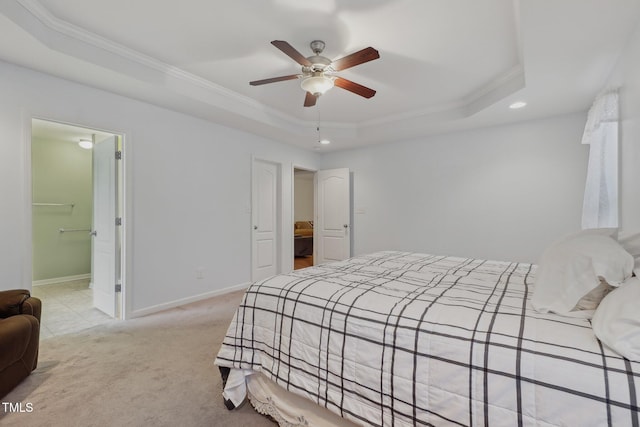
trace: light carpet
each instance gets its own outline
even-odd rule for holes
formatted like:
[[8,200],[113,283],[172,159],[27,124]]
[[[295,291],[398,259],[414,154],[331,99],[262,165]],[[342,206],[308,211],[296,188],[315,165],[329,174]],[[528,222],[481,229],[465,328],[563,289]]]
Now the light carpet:
[[77,426],[81,427],[136,426],[274,426],[273,422],[256,412],[248,403],[234,411],[229,411],[223,406],[221,377],[213,362],[234,312],[242,296],[242,292],[234,292],[214,298],[144,317],[122,322],[113,322],[73,334],[53,337],[41,341],[38,368],[1,402],[21,403],[23,412],[7,412],[0,405],[0,426]]

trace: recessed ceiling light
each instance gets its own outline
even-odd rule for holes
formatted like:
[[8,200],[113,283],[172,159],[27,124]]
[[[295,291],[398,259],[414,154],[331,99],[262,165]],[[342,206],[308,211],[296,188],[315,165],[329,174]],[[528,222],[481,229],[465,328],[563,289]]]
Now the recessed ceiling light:
[[325,145],[331,144],[330,143],[330,141],[326,139],[322,139],[321,141],[320,139],[320,144]]
[[518,101],[513,103],[508,107],[511,109],[519,109],[524,107],[528,104],[526,102],[522,101]]

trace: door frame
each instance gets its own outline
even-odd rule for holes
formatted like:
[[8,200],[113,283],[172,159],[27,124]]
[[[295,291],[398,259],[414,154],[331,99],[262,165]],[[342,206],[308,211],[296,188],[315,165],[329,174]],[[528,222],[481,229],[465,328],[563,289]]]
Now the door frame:
[[33,219],[32,162],[32,120],[36,119],[105,132],[121,136],[122,157],[120,167],[116,168],[119,175],[119,209],[122,219],[120,238],[120,254],[115,256],[120,260],[120,280],[121,284],[120,301],[120,319],[125,320],[131,318],[131,309],[130,305],[132,290],[130,285],[133,273],[132,250],[132,234],[128,228],[128,219],[133,217],[132,212],[132,193],[131,172],[132,162],[128,160],[131,154],[130,141],[130,132],[110,129],[97,123],[79,123],[49,114],[40,114],[24,110],[22,114],[23,126],[23,166],[24,170],[23,179],[24,211],[23,234],[26,240],[23,247],[22,288],[31,290],[33,278],[32,264],[33,260],[32,223]]
[[[278,262],[279,273],[289,272],[293,271],[294,261],[294,253],[293,228],[294,218],[293,214],[294,208],[294,170],[297,169],[310,171],[316,173],[321,169],[314,165],[302,165],[288,161],[284,162],[280,159],[270,158],[269,156],[257,155],[252,154],[250,161],[249,187],[252,195],[253,177],[253,164],[254,160],[258,160],[275,164],[279,166],[278,189],[280,195],[280,199],[278,204],[279,226],[280,228],[278,233],[279,245],[278,249],[279,263]],[[253,245],[252,226],[253,228],[253,197],[251,194],[249,202],[249,207],[246,211],[248,215],[247,222],[247,226],[249,231],[247,239],[250,256],[250,274],[249,272],[250,282],[253,278],[253,257],[252,253]],[[316,217],[317,203],[314,201],[314,222]],[[318,192],[314,183],[314,193]],[[314,243],[314,256],[315,254],[315,241]],[[314,229],[314,240],[316,234]]]
[[[294,164],[291,169],[291,177],[292,175],[291,184],[291,223],[288,228],[293,229],[295,222],[295,171],[300,170],[314,173],[313,196],[313,219],[314,223],[313,242],[313,265],[316,265],[316,233],[315,224],[317,213],[317,202],[316,197],[317,189],[315,183],[315,176],[319,170],[302,166],[297,166]],[[295,254],[295,238],[292,233],[290,241],[290,247],[292,262]],[[292,268],[293,270],[293,263]]]

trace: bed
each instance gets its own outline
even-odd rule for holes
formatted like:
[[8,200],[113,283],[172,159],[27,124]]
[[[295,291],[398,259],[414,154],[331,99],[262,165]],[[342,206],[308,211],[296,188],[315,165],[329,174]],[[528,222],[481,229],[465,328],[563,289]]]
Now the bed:
[[503,426],[638,426],[639,363],[623,358],[595,337],[589,318],[569,317],[535,311],[530,303],[537,265],[393,251],[385,251],[278,275],[252,284],[247,290],[215,360],[224,378],[224,399],[229,408],[239,406],[247,396],[258,411],[272,416],[280,425],[463,426],[480,425]]

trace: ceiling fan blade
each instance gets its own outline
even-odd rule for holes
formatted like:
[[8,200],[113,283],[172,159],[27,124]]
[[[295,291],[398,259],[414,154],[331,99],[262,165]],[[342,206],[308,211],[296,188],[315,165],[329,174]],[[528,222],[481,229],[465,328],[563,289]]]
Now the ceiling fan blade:
[[334,81],[334,85],[341,88],[349,91],[366,98],[370,98],[377,94],[375,90],[368,88],[359,84],[343,78],[337,77]]
[[305,100],[304,103],[304,107],[310,107],[315,105],[317,100],[317,97],[309,92],[306,92]]
[[279,49],[298,63],[303,66],[309,67],[313,64],[305,57],[287,42],[279,40],[275,40],[270,43]]
[[261,85],[271,83],[289,80],[297,79],[300,75],[296,74],[294,75],[290,75],[259,80],[255,81],[251,81],[249,84],[253,86]]
[[335,71],[339,71],[367,62],[380,58],[379,53],[375,48],[368,47],[359,51],[342,58],[336,60],[332,62],[331,66]]

